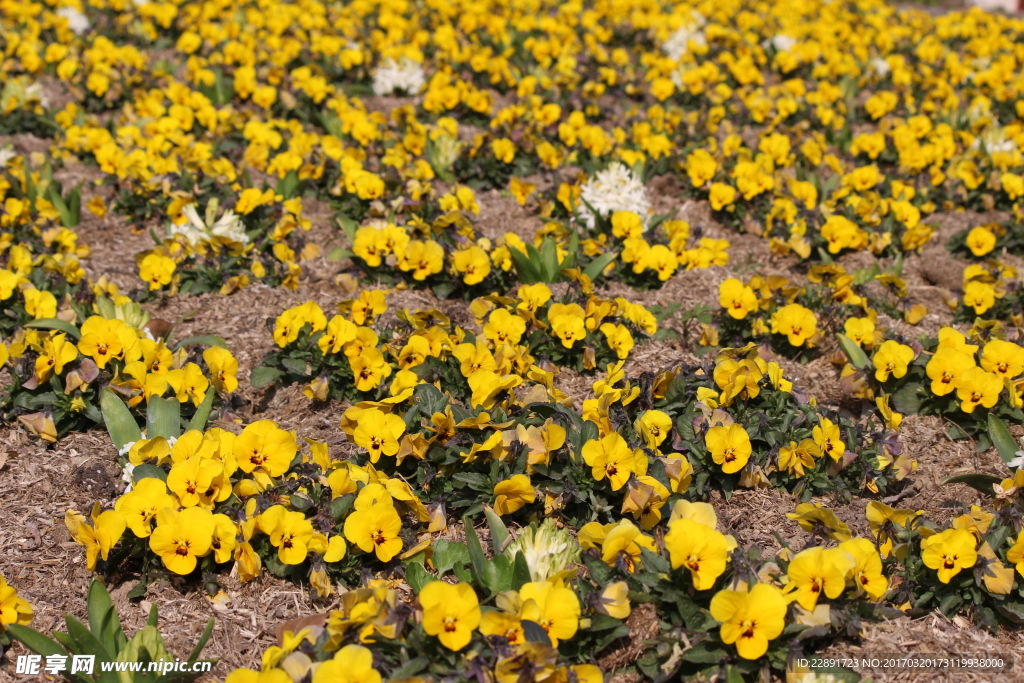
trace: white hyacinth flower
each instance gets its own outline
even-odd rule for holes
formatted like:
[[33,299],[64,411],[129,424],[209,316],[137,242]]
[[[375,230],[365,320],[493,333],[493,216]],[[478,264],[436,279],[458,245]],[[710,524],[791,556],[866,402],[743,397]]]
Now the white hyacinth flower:
[[72,7],[63,7],[57,10],[56,14],[61,17],[67,20],[71,31],[78,35],[82,35],[89,31],[91,25],[86,15],[80,11]]
[[[168,228],[168,237],[182,236],[192,245],[204,242],[210,242],[215,237],[221,237],[237,243],[247,244],[249,239],[245,232],[241,218],[232,211],[228,211],[210,226],[201,218],[195,205],[189,204],[182,208],[182,213],[186,220],[181,225],[171,224]],[[207,219],[212,217],[208,215]]]
[[422,90],[426,82],[424,70],[420,64],[404,57],[398,62],[392,58],[386,59],[377,69],[374,75],[373,89],[375,94],[379,96],[388,95],[398,91],[410,95],[416,95]]
[[5,169],[10,161],[17,156],[17,154],[11,145],[7,145],[0,149],[0,170]]
[[675,61],[679,61],[689,50],[691,40],[697,45],[706,46],[707,42],[702,27],[707,21],[699,12],[693,11],[692,18],[677,29],[662,45],[662,51],[669,57]]
[[531,525],[524,529],[505,551],[514,561],[516,554],[522,553],[529,568],[532,580],[536,582],[541,582],[557,574],[579,560],[581,552],[580,546],[568,531],[557,527],[551,519],[547,519],[538,527]]
[[621,163],[615,162],[586,182],[581,189],[581,198],[586,204],[581,203],[580,211],[588,227],[594,227],[596,218],[591,209],[602,216],[606,217],[617,211],[631,211],[638,214],[645,223],[649,216],[650,205],[644,184],[631,170]]
[[796,39],[784,34],[777,34],[771,39],[771,43],[777,52],[786,52],[792,49],[797,43]]
[[868,64],[868,70],[882,77],[886,76],[891,72],[891,68],[889,64],[885,59],[879,58],[873,58]]

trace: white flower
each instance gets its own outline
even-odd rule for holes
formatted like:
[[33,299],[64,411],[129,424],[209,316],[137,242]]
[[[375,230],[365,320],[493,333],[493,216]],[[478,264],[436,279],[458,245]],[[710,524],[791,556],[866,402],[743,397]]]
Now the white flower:
[[[695,21],[687,25],[682,26],[674,32],[672,36],[662,44],[662,49],[665,54],[675,61],[679,61],[689,50],[690,42],[693,41],[695,45],[706,46],[707,42],[704,33],[700,28],[704,22],[702,16],[699,22]],[[695,15],[700,16],[695,11]]]
[[129,442],[124,445],[118,452],[119,456],[123,457],[127,455],[136,442],[132,441],[134,442]]
[[793,48],[797,43],[796,39],[784,34],[777,34],[771,39],[771,43],[777,52],[786,52]]
[[67,20],[71,31],[78,35],[85,34],[89,29],[91,25],[86,15],[77,9],[70,7],[63,7],[57,10],[56,14],[61,17]]
[[398,63],[392,58],[388,58],[378,67],[374,75],[373,90],[379,96],[391,94],[396,91],[401,91],[409,95],[418,94],[425,84],[425,76],[422,66],[416,62],[404,57]]
[[515,559],[516,554],[523,553],[533,581],[541,582],[557,574],[579,559],[581,550],[577,541],[564,529],[558,528],[551,519],[545,519],[538,528],[532,524],[524,529],[505,551],[508,557]]
[[[585,183],[581,189],[581,198],[595,211],[602,216],[608,216],[617,211],[631,211],[637,213],[645,223],[650,211],[650,205],[643,183],[623,163],[615,162]],[[589,208],[581,202],[581,214],[588,227],[594,227],[595,217]]]
[[886,76],[891,72],[891,68],[888,62],[881,58],[874,58],[869,62],[868,67],[869,71],[873,72],[882,77]]
[[41,84],[38,83],[34,83],[26,88],[25,93],[27,100],[38,100],[43,108],[49,108],[49,100],[45,93]]
[[1018,149],[1018,145],[1013,138],[1008,138],[1004,129],[1000,127],[996,127],[988,130],[980,136],[975,138],[970,147],[971,150],[978,150],[984,143],[984,147],[988,154],[998,153],[1000,152],[1007,153],[1012,152]]
[[125,464],[123,470],[122,479],[128,484],[124,492],[127,493],[131,491],[133,487],[133,472],[136,466],[130,462]]
[[242,244],[247,244],[249,239],[245,232],[241,219],[232,211],[225,212],[212,226],[208,226],[200,216],[194,204],[189,204],[182,208],[182,213],[186,221],[180,225],[171,224],[168,228],[168,237],[182,236],[192,245],[203,242],[211,242],[213,237],[221,237]]
[[10,144],[0,149],[0,170],[5,169],[10,161],[18,155]]

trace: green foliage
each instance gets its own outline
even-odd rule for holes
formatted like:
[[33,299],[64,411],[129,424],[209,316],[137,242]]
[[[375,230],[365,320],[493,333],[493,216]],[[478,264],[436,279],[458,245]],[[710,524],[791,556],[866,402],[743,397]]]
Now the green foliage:
[[[123,631],[119,617],[105,587],[95,578],[90,585],[87,601],[88,627],[69,614],[65,619],[67,632],[53,631],[50,637],[26,626],[14,625],[9,627],[12,636],[33,652],[44,656],[59,655],[69,657],[76,655],[91,655],[96,658],[93,674],[66,674],[72,683],[189,683],[199,678],[203,672],[179,671],[166,673],[146,670],[150,662],[173,662],[177,660],[167,651],[162,637],[157,628],[157,607],[153,605],[147,625],[128,639]],[[211,617],[187,661],[190,665],[201,661],[213,664],[213,660],[199,660],[199,656],[212,634],[215,619]],[[100,662],[138,662],[144,665],[141,672],[127,672],[101,671]]]

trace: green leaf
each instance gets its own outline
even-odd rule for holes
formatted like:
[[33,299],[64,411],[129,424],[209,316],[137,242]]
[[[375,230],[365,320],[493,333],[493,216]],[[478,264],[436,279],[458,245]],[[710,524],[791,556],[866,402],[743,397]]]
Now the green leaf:
[[590,278],[591,281],[596,281],[603,273],[605,268],[617,258],[617,252],[612,251],[599,256],[589,263],[587,267],[583,270],[583,274]]
[[905,414],[915,414],[919,412],[922,399],[925,395],[923,389],[923,385],[917,382],[910,382],[891,395],[891,407],[898,412]]
[[337,247],[328,252],[326,259],[329,261],[341,261],[345,259],[353,257],[353,252],[343,247]]
[[354,220],[345,216],[337,218],[337,222],[349,240],[350,245],[354,245],[355,239],[355,234],[358,228],[358,223]]
[[546,282],[550,283],[555,281],[558,277],[560,273],[559,263],[557,257],[557,246],[553,238],[548,237],[544,240],[541,250],[541,268]]
[[51,329],[60,331],[65,333],[76,339],[80,339],[81,335],[80,330],[73,325],[65,321],[55,318],[44,318],[27,322],[23,327],[38,329]]
[[523,630],[525,641],[533,643],[542,643],[550,646],[551,642],[550,637],[545,629],[539,624],[531,620],[522,620],[520,623]]
[[100,581],[93,579],[88,592],[87,606],[90,630],[100,641],[108,652],[117,654],[127,641],[118,616],[108,592]]
[[1018,445],[1010,433],[1006,425],[1000,418],[990,412],[988,415],[988,434],[992,442],[995,446],[1004,462],[1009,462],[1017,457]]
[[226,343],[221,337],[211,334],[209,335],[200,335],[187,338],[179,342],[173,347],[172,351],[176,351],[181,348],[192,345],[202,345],[227,349]]
[[485,517],[491,534],[491,542],[494,555],[498,555],[502,553],[509,538],[510,534],[507,528],[501,519],[490,506],[485,505],[484,508]]
[[209,418],[216,393],[211,386],[207,391],[206,395],[194,414],[188,426],[188,430],[193,430],[204,431]]
[[286,199],[290,199],[294,194],[299,184],[299,179],[296,171],[291,169],[285,176],[279,180],[275,191]]
[[436,579],[425,568],[421,563],[411,563],[407,565],[406,576],[406,580],[417,594],[429,583]]
[[524,553],[517,552],[514,557],[511,581],[511,590],[518,590],[524,585],[532,581],[532,577],[530,573],[529,566]]
[[464,516],[463,521],[465,529],[466,542],[471,562],[471,566],[476,577],[481,585],[486,584],[483,579],[487,572],[488,561],[485,556],[483,549],[474,527],[472,521],[468,516]]
[[28,627],[16,624],[12,624],[7,627],[8,633],[34,653],[44,656],[57,655],[66,655],[67,653],[57,642],[37,631]]
[[852,365],[859,370],[863,370],[869,367],[870,361],[867,356],[858,344],[844,335],[836,333],[836,336],[841,348],[850,360]]
[[448,541],[444,539],[439,539],[434,543],[432,561],[439,577],[443,576],[454,568],[456,564],[463,564],[471,562],[471,557],[467,545],[463,543]]
[[150,463],[143,463],[134,467],[132,471],[132,476],[133,482],[137,483],[143,479],[148,478],[156,478],[166,482],[167,478],[167,473],[161,468]]
[[175,398],[162,398],[153,395],[149,401],[147,408],[147,438],[162,437],[168,439],[177,438],[181,435],[180,404]]
[[258,389],[262,388],[271,384],[284,375],[282,371],[278,369],[264,366],[260,366],[252,370],[250,374],[250,384],[253,388]]
[[210,617],[199,640],[189,656],[188,661],[191,662],[195,662],[199,656],[212,634],[215,622],[214,617]]
[[143,438],[139,428],[127,405],[108,387],[100,392],[100,406],[106,428],[115,447],[120,451],[126,444],[138,441]]
[[79,654],[92,654],[96,655],[97,659],[109,661],[113,658],[110,653],[93,633],[88,630],[81,622],[69,614],[65,616],[65,621],[68,635],[71,637]]
[[965,484],[991,497],[995,494],[991,485],[1001,483],[1002,478],[991,475],[979,473],[972,473],[940,479],[940,485],[946,485],[960,483]]
[[514,247],[510,247],[509,251],[519,280],[525,284],[533,284],[542,280],[540,273],[528,256]]

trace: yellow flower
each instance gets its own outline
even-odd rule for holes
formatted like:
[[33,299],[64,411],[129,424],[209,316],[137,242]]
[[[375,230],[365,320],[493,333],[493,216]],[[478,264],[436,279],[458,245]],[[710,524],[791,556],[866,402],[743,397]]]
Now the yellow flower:
[[922,540],[922,561],[927,567],[937,570],[938,579],[943,583],[947,583],[962,570],[973,567],[977,560],[975,537],[968,531],[963,529],[948,529]]
[[[316,670],[312,678],[312,683],[381,683],[382,675],[373,669],[373,652],[367,648],[353,643],[343,647],[336,652],[333,658],[322,663]],[[288,678],[283,683],[292,680]],[[261,681],[257,683],[272,683]]]
[[671,432],[673,425],[669,415],[659,410],[646,410],[634,423],[634,427],[643,439],[648,448],[656,449],[661,445]]
[[419,595],[419,600],[423,610],[423,629],[429,635],[436,636],[445,647],[453,651],[460,650],[469,644],[474,630],[481,624],[481,612],[478,599],[473,589],[469,584],[461,583],[453,585],[440,581],[433,581],[424,586]]
[[799,478],[804,476],[807,469],[812,469],[815,464],[815,459],[821,457],[822,451],[812,439],[804,439],[799,443],[792,441],[786,446],[780,448],[778,459],[778,465],[780,469],[788,472]]
[[191,507],[177,512],[172,508],[165,508],[156,515],[157,526],[149,537],[149,547],[156,555],[160,556],[167,569],[179,575],[186,575],[192,572],[197,564],[197,558],[205,556],[211,550],[214,528],[213,516],[208,510],[198,507]]
[[888,582],[882,573],[881,555],[872,542],[865,538],[855,538],[840,543],[839,549],[847,552],[855,559],[855,565],[852,571],[853,580],[858,591],[867,594],[871,599],[876,601],[882,599],[888,588]]
[[940,346],[926,365],[926,374],[932,381],[930,386],[932,393],[938,396],[945,396],[957,389],[965,372],[976,366],[973,356],[953,348]]
[[472,393],[470,403],[473,408],[480,407],[489,411],[496,403],[499,396],[522,383],[522,378],[516,375],[500,375],[490,370],[480,369],[468,377],[468,383]]
[[39,383],[47,382],[53,373],[61,376],[65,365],[74,361],[78,356],[78,349],[74,343],[67,341],[66,334],[59,334],[43,341],[43,353],[36,358],[35,365],[35,376]]
[[983,256],[991,252],[995,247],[997,240],[996,236],[988,229],[983,226],[976,226],[968,234],[965,241],[966,244],[974,256],[979,257]]
[[502,344],[514,345],[519,343],[526,330],[526,321],[521,317],[510,312],[506,309],[500,307],[489,314],[488,321],[483,327],[483,336],[492,341],[497,345]]
[[1017,572],[1024,578],[1024,532],[1018,535],[1014,544],[1008,550],[1006,556],[1008,562],[1015,563]]
[[716,182],[711,185],[709,197],[710,204],[713,210],[720,211],[732,206],[736,200],[737,192],[736,188],[724,183]]
[[914,358],[914,352],[912,348],[892,340],[885,340],[873,357],[873,362],[875,369],[875,378],[881,382],[887,381],[891,375],[897,378],[901,378],[906,374],[908,365]]
[[174,497],[168,493],[166,484],[160,478],[148,477],[140,480],[131,491],[119,497],[115,503],[115,510],[123,515],[128,526],[137,537],[142,538],[148,537],[151,533],[153,520],[158,512],[164,508],[174,506],[176,502]]
[[238,383],[236,376],[238,369],[238,363],[229,350],[218,347],[211,347],[203,352],[203,358],[209,371],[213,384],[218,391],[227,394],[233,393],[237,389]]
[[673,569],[684,567],[690,571],[694,588],[698,590],[706,590],[712,587],[717,579],[725,570],[730,550],[726,537],[715,529],[693,520],[684,518],[671,521],[665,539],[665,545],[669,553]]
[[266,477],[280,477],[286,472],[298,449],[292,434],[278,427],[276,423],[270,420],[260,420],[245,427],[235,440],[233,453],[238,465],[243,472]]
[[139,264],[139,278],[148,283],[151,292],[171,283],[177,265],[173,259],[159,254],[151,253],[144,257]]
[[289,510],[280,505],[274,505],[262,513],[259,518],[259,526],[269,537],[272,545],[278,549],[278,558],[283,564],[294,565],[301,564],[306,558],[309,551],[309,547],[314,538],[314,530],[312,525],[302,512]]
[[98,513],[98,503],[93,513],[91,526],[85,522],[85,517],[71,510],[65,514],[65,524],[70,534],[75,541],[86,548],[87,567],[88,571],[94,571],[99,557],[106,561],[112,548],[118,542],[126,527],[126,520],[122,514],[114,510]]
[[367,450],[370,456],[371,462],[376,463],[382,454],[392,456],[398,452],[399,448],[398,440],[405,431],[405,422],[397,415],[387,414],[374,407],[360,414],[357,426],[353,434],[353,439],[358,446]]
[[600,481],[607,477],[614,492],[621,489],[634,471],[636,458],[623,437],[614,431],[601,439],[589,441],[583,446],[582,456],[587,465],[592,466],[592,474],[595,480]]
[[35,319],[52,318],[56,316],[57,308],[57,303],[56,298],[52,293],[48,291],[33,288],[24,290],[23,294],[25,299],[25,311]]
[[815,442],[823,453],[827,454],[834,460],[838,462],[845,453],[845,443],[841,440],[840,429],[829,418],[821,417],[818,425],[813,428],[812,433]]
[[631,612],[631,606],[628,597],[628,585],[624,580],[606,585],[599,596],[596,608],[600,613],[605,614],[614,618],[623,620],[627,618]]
[[[617,567],[632,574],[641,564],[641,547],[656,553],[654,539],[642,533],[640,529],[627,519],[623,519],[616,525],[608,525],[605,529],[605,534],[601,544],[602,560],[610,566]],[[581,547],[586,548],[582,539],[584,533],[581,528]]]
[[554,334],[566,349],[571,349],[576,341],[586,338],[585,313],[582,307],[577,304],[563,304],[557,303],[551,305],[548,311],[548,321]]
[[509,190],[512,195],[521,206],[525,206],[529,197],[536,189],[536,185],[532,183],[526,182],[517,177],[513,177],[510,181]]
[[200,505],[209,509],[213,507],[213,501],[203,498],[212,487],[214,479],[223,473],[223,466],[221,462],[196,455],[185,460],[175,463],[167,476],[167,488],[177,496],[179,503],[182,507],[190,507]]
[[600,326],[600,331],[605,335],[607,344],[616,354],[617,358],[624,359],[628,357],[630,351],[634,346],[634,340],[629,330],[622,324],[605,323]]
[[845,590],[846,578],[856,565],[854,558],[846,550],[839,548],[825,549],[819,546],[799,552],[790,562],[787,573],[789,581],[786,587],[787,591],[796,593],[796,600],[805,610],[813,610],[822,595],[834,600]]
[[494,488],[495,501],[494,508],[498,515],[512,514],[524,506],[535,501],[536,495],[528,476],[524,474],[517,474],[508,479],[497,483]]
[[412,272],[413,280],[424,281],[428,276],[440,273],[444,264],[444,249],[436,242],[432,240],[413,240],[403,249],[397,252],[399,268],[404,272]]
[[748,591],[738,591],[724,590],[717,593],[711,601],[710,610],[712,617],[722,623],[720,634],[723,642],[727,644],[735,644],[739,656],[749,660],[758,659],[766,653],[770,641],[778,637],[784,629],[787,601],[778,588],[767,584],[756,584]]
[[476,245],[472,245],[467,248],[458,251],[454,254],[452,267],[455,273],[462,275],[463,281],[466,285],[474,285],[483,281],[490,272],[490,260],[486,251]]
[[573,590],[564,586],[560,580],[554,581],[550,581],[525,583],[519,591],[519,596],[523,603],[521,617],[535,622],[545,629],[552,642],[552,646],[557,648],[560,641],[571,639],[578,630],[581,611],[579,600]]
[[871,318],[867,317],[860,318],[854,317],[847,319],[844,325],[844,335],[863,348],[869,348],[874,345],[875,333],[875,323]]
[[374,347],[367,347],[357,356],[349,358],[349,362],[354,378],[356,389],[365,392],[376,388],[388,377],[392,374],[392,368],[387,362],[382,352]]
[[34,611],[27,601],[19,597],[16,589],[6,583],[5,579],[0,575],[0,633],[6,632],[8,625],[28,625],[33,619]]
[[492,141],[491,145],[492,151],[497,159],[509,165],[514,160],[516,148],[514,142],[506,138],[499,138]]
[[967,283],[964,288],[963,302],[965,306],[972,308],[977,315],[981,315],[994,305],[996,296],[994,288],[991,284],[974,280]]
[[710,428],[705,436],[705,444],[712,456],[714,462],[722,466],[723,472],[729,474],[737,472],[745,467],[752,452],[752,448],[748,434],[742,426],[737,424],[726,426],[720,425]]
[[790,344],[794,346],[802,346],[806,340],[816,333],[817,319],[813,312],[796,303],[787,305],[776,310],[771,317],[771,332],[786,335]]
[[964,371],[957,386],[957,396],[961,402],[961,409],[967,413],[973,413],[978,406],[992,408],[998,402],[999,396],[1003,388],[1003,383],[998,375],[986,371],[979,367],[972,367]]
[[165,377],[167,382],[175,392],[178,401],[183,403],[190,400],[197,407],[201,404],[205,397],[210,384],[209,380],[204,376],[200,367],[196,364],[191,362],[186,364],[184,368],[169,371]]
[[347,540],[366,552],[374,552],[380,561],[387,562],[400,552],[404,544],[399,535],[401,528],[401,519],[391,502],[378,502],[366,509],[353,512],[345,519],[344,534]]
[[751,312],[758,308],[758,303],[756,295],[752,288],[744,284],[736,278],[729,278],[721,283],[719,290],[719,303],[733,319],[743,319]]
[[1001,379],[1014,379],[1024,371],[1024,349],[1014,343],[998,339],[993,339],[984,345],[980,362],[980,366],[985,370],[995,374]]

